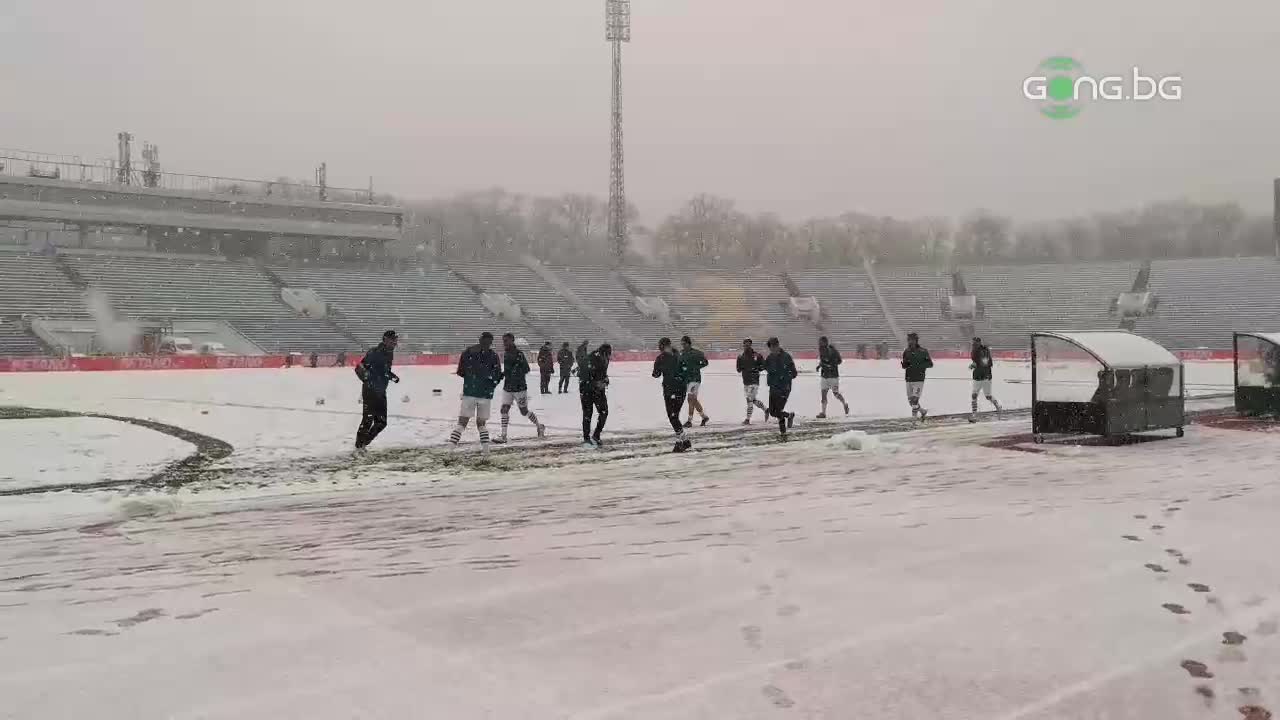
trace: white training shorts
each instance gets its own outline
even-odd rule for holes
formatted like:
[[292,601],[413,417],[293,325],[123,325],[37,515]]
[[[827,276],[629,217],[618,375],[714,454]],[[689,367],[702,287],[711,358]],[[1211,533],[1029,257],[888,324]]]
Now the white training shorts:
[[687,397],[697,398],[701,382],[689,382],[687,385]]
[[820,389],[824,391],[839,391],[839,377],[833,378],[820,378]]
[[501,406],[510,406],[514,405],[521,408],[528,408],[528,391],[509,392],[503,389],[501,397]]
[[466,418],[475,417],[477,421],[486,421],[490,418],[491,399],[473,397],[464,395],[461,400],[461,404],[459,413],[459,417]]
[[922,393],[924,385],[923,380],[918,382],[906,382],[907,397],[914,398],[918,399]]
[[988,379],[989,380],[974,380],[972,384],[972,395],[976,396],[982,394],[988,397],[992,396],[993,381]]
[[759,389],[759,384],[744,385],[744,395],[748,403],[752,403],[756,401]]

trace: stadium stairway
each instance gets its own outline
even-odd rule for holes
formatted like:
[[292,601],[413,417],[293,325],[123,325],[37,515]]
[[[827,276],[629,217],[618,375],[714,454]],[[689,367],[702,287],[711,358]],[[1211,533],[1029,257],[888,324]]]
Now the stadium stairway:
[[[362,344],[356,336],[334,320],[332,316],[340,313],[336,308],[328,307],[326,311],[326,317],[320,320],[307,320],[308,323],[322,323],[325,328],[311,327],[297,323],[289,323],[289,334],[302,340],[309,346],[302,350],[318,350],[317,344],[332,343],[334,336],[340,337],[348,343],[345,349],[361,348]],[[263,262],[255,262],[254,266],[275,286],[278,292],[289,286],[282,278]],[[259,330],[270,331],[269,327],[258,328],[253,326],[249,331],[258,335]],[[268,332],[262,332],[259,337],[266,337]],[[246,332],[243,327],[240,332]],[[336,350],[345,348],[332,348]]]
[[535,258],[529,255],[522,256],[522,262],[562,298],[604,331],[614,344],[622,348],[638,349],[646,346],[645,342],[638,336],[628,331],[622,324],[612,320],[602,313],[598,312],[582,299],[575,291],[562,281],[548,268]]

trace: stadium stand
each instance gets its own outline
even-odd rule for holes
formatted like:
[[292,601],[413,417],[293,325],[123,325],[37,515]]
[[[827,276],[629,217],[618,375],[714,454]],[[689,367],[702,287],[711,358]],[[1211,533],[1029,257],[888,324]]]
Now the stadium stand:
[[336,352],[342,350],[359,350],[359,344],[336,329],[326,320],[302,318],[282,319],[249,319],[231,320],[231,326],[267,353],[307,352]]
[[966,346],[970,339],[962,337],[959,326],[955,321],[942,318],[942,303],[948,294],[951,283],[951,274],[939,270],[920,268],[892,268],[880,267],[874,271],[882,293],[902,333],[919,333],[921,344],[932,349]]
[[632,295],[628,289],[616,280],[610,271],[597,267],[563,267],[552,268],[559,278],[581,298],[599,312],[612,318],[626,329],[646,342],[646,349],[655,344],[659,337],[677,335],[675,327],[644,316],[635,307]]
[[37,356],[47,354],[43,346],[36,338],[27,332],[19,322],[0,320],[0,355],[15,356]]
[[25,313],[43,317],[82,317],[87,315],[82,293],[58,268],[51,256],[0,252],[0,317],[16,318]]
[[986,321],[979,325],[979,333],[992,348],[1026,349],[1029,331],[1074,331],[1118,328],[1119,320],[1108,313],[1111,302],[1118,294],[1129,290],[1141,264],[1136,262],[1109,262],[965,267],[964,275],[967,286],[986,306]]
[[424,350],[454,352],[475,342],[481,332],[510,331],[533,340],[530,330],[521,323],[501,323],[483,309],[473,291],[447,269],[433,267],[406,271],[376,270],[311,266],[303,268],[273,267],[273,271],[292,287],[311,288],[339,312],[332,319],[366,345],[376,344],[384,330],[394,328],[403,336],[401,347],[406,350]]
[[739,347],[743,337],[764,338],[774,335],[782,339],[785,345],[806,347],[814,342],[818,331],[810,325],[792,318],[785,306],[789,295],[779,275],[756,271],[683,271],[639,267],[622,269],[622,274],[642,292],[665,299],[678,319],[673,321],[679,332],[693,336],[698,343],[708,348],[731,349]]
[[507,265],[483,263],[453,263],[452,267],[483,288],[486,292],[507,294],[519,304],[522,310],[530,315],[530,323],[547,332],[557,333],[554,338],[527,337],[532,344],[536,338],[538,344],[545,340],[559,342],[576,338],[599,338],[604,332],[561,296],[532,270],[522,265]]
[[896,348],[902,341],[893,338],[868,277],[861,269],[850,268],[794,270],[789,275],[803,293],[817,297],[822,306],[828,337],[845,351],[850,353],[856,344],[872,345],[886,341]]
[[1232,330],[1274,331],[1280,327],[1280,263],[1273,258],[1213,258],[1157,261],[1152,263],[1150,287],[1160,301],[1153,315],[1137,320],[1136,331],[1174,349],[1230,348]]
[[275,287],[253,266],[214,258],[187,259],[170,256],[140,255],[121,256],[100,254],[65,253],[64,257],[91,285],[105,291],[116,313],[139,319],[198,318],[290,318],[293,312],[279,300]]

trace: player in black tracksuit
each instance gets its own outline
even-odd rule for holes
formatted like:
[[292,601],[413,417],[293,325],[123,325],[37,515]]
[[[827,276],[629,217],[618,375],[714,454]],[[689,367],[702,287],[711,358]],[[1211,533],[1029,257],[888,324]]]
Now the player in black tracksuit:
[[762,409],[768,418],[768,408],[757,399],[761,372],[764,368],[765,358],[754,350],[751,339],[743,339],[743,353],[737,358],[736,370],[741,376],[744,388],[744,394],[746,401],[746,416],[742,424],[749,425],[755,407]]
[[549,387],[554,368],[554,360],[552,346],[550,341],[546,341],[538,352],[537,361],[540,373],[540,394],[551,394]]
[[993,363],[990,348],[982,343],[981,337],[974,337],[972,341],[970,368],[972,372],[973,381],[971,395],[971,409],[970,422],[977,422],[979,392],[983,393],[988,401],[993,405],[998,413],[1003,409],[993,395]]
[[927,417],[928,411],[919,403],[928,369],[933,367],[933,362],[928,351],[919,344],[918,334],[914,333],[908,333],[908,346],[902,353],[901,363],[904,373],[908,397],[913,419],[918,418],[921,422]]
[[400,379],[392,370],[394,350],[398,342],[398,337],[394,330],[389,330],[384,333],[380,344],[369,350],[356,368],[356,373],[362,382],[362,400],[363,408],[362,419],[356,435],[355,446],[357,452],[362,452],[387,425],[388,406],[387,401],[387,387],[390,382],[398,383]]
[[[579,384],[584,444],[597,447],[601,446],[601,433],[609,413],[606,391],[609,383],[607,371],[611,355],[611,344],[605,343],[595,350],[586,354],[583,361],[579,363]],[[593,411],[598,415],[594,432],[590,431]]]
[[557,360],[559,367],[558,393],[563,394],[568,393],[570,385],[571,372],[575,362],[574,354],[571,350],[568,342],[564,342],[557,355]]
[[771,416],[777,418],[782,439],[786,440],[788,428],[794,425],[795,414],[786,411],[786,404],[790,394],[794,378],[798,376],[798,372],[791,356],[782,348],[778,339],[774,337],[769,339],[767,343],[769,354],[765,361],[765,370],[769,387],[769,400],[768,411]]
[[679,419],[682,406],[685,400],[687,391],[687,382],[680,356],[676,352],[669,337],[662,337],[659,342],[659,354],[654,361],[652,377],[662,379],[662,392],[667,416],[676,436],[674,452],[684,452],[691,448],[691,441],[685,438],[683,426]]

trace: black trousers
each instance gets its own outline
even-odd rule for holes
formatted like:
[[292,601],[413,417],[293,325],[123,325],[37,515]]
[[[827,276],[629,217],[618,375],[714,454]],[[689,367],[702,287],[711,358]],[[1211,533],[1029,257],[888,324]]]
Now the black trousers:
[[547,394],[551,393],[549,388],[552,375],[552,371],[548,369],[540,370],[540,393]]
[[568,392],[570,384],[571,372],[571,368],[562,366],[560,372],[559,383],[558,388],[559,392]]
[[666,413],[669,421],[673,429],[677,435],[683,434],[683,426],[680,420],[680,416],[681,410],[686,400],[687,392],[686,388],[682,387],[678,388],[664,388],[663,393]]
[[[582,410],[582,423],[584,440],[599,439],[609,413],[606,391],[602,389],[585,386],[580,386],[580,399]],[[593,411],[597,414],[597,421],[593,435],[591,431],[591,422]]]
[[387,398],[385,391],[380,392],[366,386],[362,388],[363,414],[361,422],[356,435],[356,447],[361,448],[370,444],[373,440],[387,425],[387,417],[388,413]]
[[785,409],[791,390],[790,388],[778,389],[770,387],[769,396],[768,408],[770,415],[778,419],[780,429],[785,435],[787,426],[787,413]]

